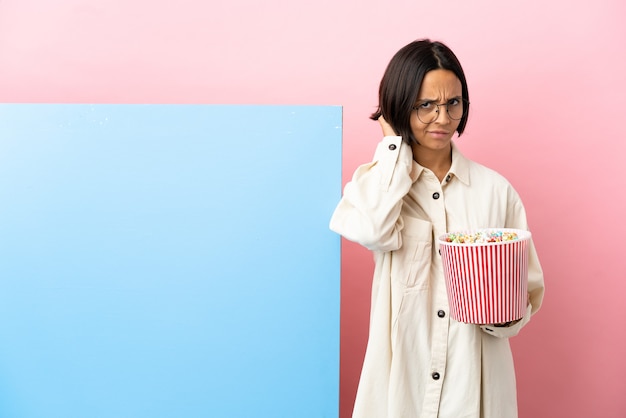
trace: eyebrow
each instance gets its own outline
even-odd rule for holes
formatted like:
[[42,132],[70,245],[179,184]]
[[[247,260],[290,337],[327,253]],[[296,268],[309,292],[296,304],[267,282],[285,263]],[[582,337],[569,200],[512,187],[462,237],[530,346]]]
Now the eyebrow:
[[[417,99],[417,103],[433,102],[437,102],[437,100],[436,99],[432,99],[427,98],[423,99]],[[462,100],[462,95],[460,96],[455,96],[447,99],[446,102],[448,102],[451,100],[457,99],[458,100]]]

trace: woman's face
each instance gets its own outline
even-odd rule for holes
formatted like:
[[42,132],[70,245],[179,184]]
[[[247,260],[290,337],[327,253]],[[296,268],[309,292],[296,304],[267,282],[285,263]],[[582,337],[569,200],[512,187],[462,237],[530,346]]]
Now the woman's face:
[[457,103],[455,98],[462,107],[462,83],[452,71],[443,69],[438,69],[427,72],[424,78],[415,104],[416,108],[432,109],[429,117],[422,116],[422,121],[418,116],[418,110],[411,111],[410,123],[413,134],[420,146],[433,150],[448,149],[452,138],[461,120],[454,120],[450,118],[445,106],[440,106],[437,114],[435,104]]

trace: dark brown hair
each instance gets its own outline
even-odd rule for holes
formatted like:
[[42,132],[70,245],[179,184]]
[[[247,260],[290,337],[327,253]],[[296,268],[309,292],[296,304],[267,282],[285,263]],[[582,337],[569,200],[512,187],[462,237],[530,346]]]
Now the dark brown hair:
[[417,143],[410,126],[410,118],[424,78],[427,72],[437,69],[444,69],[452,71],[461,81],[464,112],[457,129],[458,135],[462,134],[465,128],[469,112],[469,97],[466,79],[461,64],[451,49],[442,43],[425,39],[412,42],[401,49],[392,57],[382,78],[379,89],[379,103],[377,111],[371,115],[371,119],[376,120],[382,115],[395,131],[399,135],[410,145]]

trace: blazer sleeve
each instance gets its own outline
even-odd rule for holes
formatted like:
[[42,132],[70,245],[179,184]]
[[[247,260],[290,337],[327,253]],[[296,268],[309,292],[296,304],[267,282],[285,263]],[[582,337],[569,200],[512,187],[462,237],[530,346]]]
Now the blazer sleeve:
[[404,226],[401,218],[402,200],[413,184],[412,175],[414,168],[412,149],[398,136],[386,136],[377,146],[372,162],[359,166],[354,174],[351,181],[346,184],[343,195],[330,220],[330,229],[338,233],[347,239],[358,243],[373,251],[394,251],[402,246],[401,230]]

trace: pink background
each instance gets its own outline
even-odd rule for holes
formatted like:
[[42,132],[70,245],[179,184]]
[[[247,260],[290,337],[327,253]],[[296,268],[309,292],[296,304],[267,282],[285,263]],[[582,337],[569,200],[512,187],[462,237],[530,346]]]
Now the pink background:
[[[626,149],[624,129],[626,85],[626,8],[620,0],[604,1],[531,0],[524,2],[463,1],[431,2],[396,0],[385,2],[324,0],[316,2],[233,0],[225,1],[180,0],[176,2],[137,0],[0,0],[0,102],[277,104],[327,104],[344,106],[344,182],[358,165],[370,159],[381,132],[367,117],[375,107],[378,82],[389,59],[397,49],[416,38],[429,37],[447,42],[462,60],[469,81],[472,111],[466,134],[457,142],[466,155],[500,171],[513,183],[523,197],[546,276],[547,291],[544,307],[522,334],[512,340],[518,369],[520,417],[626,417],[626,290],[624,226],[626,173],[623,162]],[[349,417],[366,343],[372,258],[367,251],[344,241],[343,250],[341,385],[341,417]]]

